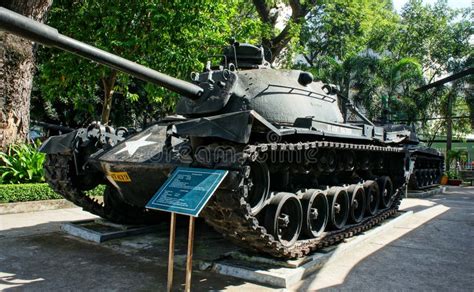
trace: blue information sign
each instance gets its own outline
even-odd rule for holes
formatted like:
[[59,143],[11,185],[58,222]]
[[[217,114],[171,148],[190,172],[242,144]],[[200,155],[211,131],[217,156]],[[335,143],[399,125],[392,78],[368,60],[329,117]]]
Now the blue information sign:
[[165,182],[158,191],[147,204],[146,208],[159,210],[168,212],[172,212],[197,217],[224,178],[227,174],[227,170],[220,170],[196,168],[177,167],[169,178]]

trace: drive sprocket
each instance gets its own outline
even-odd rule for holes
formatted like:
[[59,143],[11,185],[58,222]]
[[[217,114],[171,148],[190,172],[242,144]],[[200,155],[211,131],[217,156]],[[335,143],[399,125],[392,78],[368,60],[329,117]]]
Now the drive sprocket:
[[111,186],[107,185],[104,192],[104,199],[101,203],[99,199],[91,197],[81,188],[81,178],[75,174],[72,154],[48,154],[44,163],[45,179],[53,190],[84,210],[108,220],[112,222],[123,224],[148,224],[160,221],[160,217],[165,215],[161,212],[151,212],[144,208],[136,207],[123,202],[117,195],[116,190]]

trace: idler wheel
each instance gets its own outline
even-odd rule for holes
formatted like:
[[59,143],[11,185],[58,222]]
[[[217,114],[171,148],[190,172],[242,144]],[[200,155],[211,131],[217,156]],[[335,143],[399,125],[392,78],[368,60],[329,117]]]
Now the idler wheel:
[[381,200],[380,203],[382,208],[386,208],[390,207],[392,203],[393,185],[390,178],[387,176],[383,176],[379,178],[378,177],[377,182],[379,186]]
[[329,206],[327,198],[323,191],[319,190],[310,189],[303,195],[301,199],[301,203],[303,208],[303,231],[306,236],[310,238],[315,238],[319,236],[324,230],[327,224],[328,220],[329,210]]
[[350,211],[349,215],[350,221],[354,223],[358,223],[361,222],[364,216],[366,207],[366,198],[365,191],[363,185],[359,184],[355,185],[352,185],[348,187],[347,191],[351,198]]
[[333,187],[328,190],[327,196],[330,208],[329,222],[330,226],[336,229],[342,229],[346,223],[349,215],[350,203],[349,197],[347,192],[344,188],[340,187]]
[[270,174],[268,168],[266,164],[262,162],[252,162],[250,165],[250,172],[247,179],[247,183],[249,187],[248,192],[247,198],[247,202],[251,208],[251,214],[255,215],[259,213],[265,205],[265,202],[269,196],[270,190]]
[[365,191],[366,197],[366,211],[369,215],[373,216],[377,213],[380,200],[380,193],[378,183],[372,180],[367,180],[363,185]]
[[301,203],[295,194],[282,192],[275,195],[270,201],[265,213],[264,226],[273,237],[286,247],[292,246],[297,240],[302,229],[303,217],[303,212]]

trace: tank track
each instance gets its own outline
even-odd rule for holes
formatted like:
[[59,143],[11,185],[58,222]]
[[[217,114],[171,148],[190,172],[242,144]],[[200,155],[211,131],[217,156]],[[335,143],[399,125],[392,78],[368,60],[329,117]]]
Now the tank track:
[[430,188],[439,185],[444,166],[443,156],[434,156],[421,153],[416,153],[412,158],[415,162],[413,173],[410,177],[408,185],[409,189],[414,190],[418,190]]
[[[375,215],[364,218],[359,224],[348,224],[341,230],[327,231],[316,238],[299,240],[293,245],[289,247],[283,245],[272,236],[251,212],[251,208],[246,199],[246,190],[250,187],[245,185],[245,179],[243,179],[239,187],[233,190],[224,190],[220,189],[203,210],[202,215],[208,223],[225,236],[240,246],[281,258],[297,258],[302,257],[316,250],[332,245],[373,227],[391,216],[396,215],[406,184],[405,182],[395,190],[392,196],[392,203],[390,207],[378,211]],[[344,143],[323,142],[293,143],[270,143],[247,146],[238,156],[242,156],[240,167],[242,168],[246,161],[254,161],[259,154],[269,151],[305,150],[314,149],[345,149],[378,152],[403,152],[402,148],[385,147],[379,146]],[[207,165],[212,168],[224,166]]]
[[69,201],[80,207],[84,210],[108,220],[116,223],[127,224],[145,224],[153,222],[157,220],[157,214],[161,214],[161,212],[149,212],[145,209],[127,205],[118,201],[113,199],[113,194],[107,193],[113,190],[107,186],[104,196],[104,202],[100,202],[98,199],[88,196],[85,191],[80,190],[75,177],[72,173],[71,164],[73,158],[72,154],[47,154],[44,166],[44,171],[46,180],[52,189]]

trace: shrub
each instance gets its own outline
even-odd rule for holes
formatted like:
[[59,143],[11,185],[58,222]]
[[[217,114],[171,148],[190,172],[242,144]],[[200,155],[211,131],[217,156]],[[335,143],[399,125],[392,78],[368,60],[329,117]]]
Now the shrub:
[[446,174],[447,175],[449,179],[459,179],[458,172],[459,171],[453,170],[449,170],[451,171],[447,171]]
[[38,150],[39,143],[35,144],[25,144],[11,145],[6,152],[0,152],[0,183],[16,184],[21,183],[31,183],[44,182],[43,171],[43,164],[46,156]]
[[[0,203],[18,202],[27,201],[45,200],[56,199],[62,199],[63,197],[55,192],[50,188],[48,184],[44,183],[38,183],[34,184],[10,184],[0,185]],[[101,185],[94,189],[87,192],[88,195],[93,196],[102,196],[105,186]]]
[[11,202],[30,201],[38,200],[59,199],[63,197],[56,193],[45,183],[41,184],[12,184],[0,185],[0,202],[3,203]]

